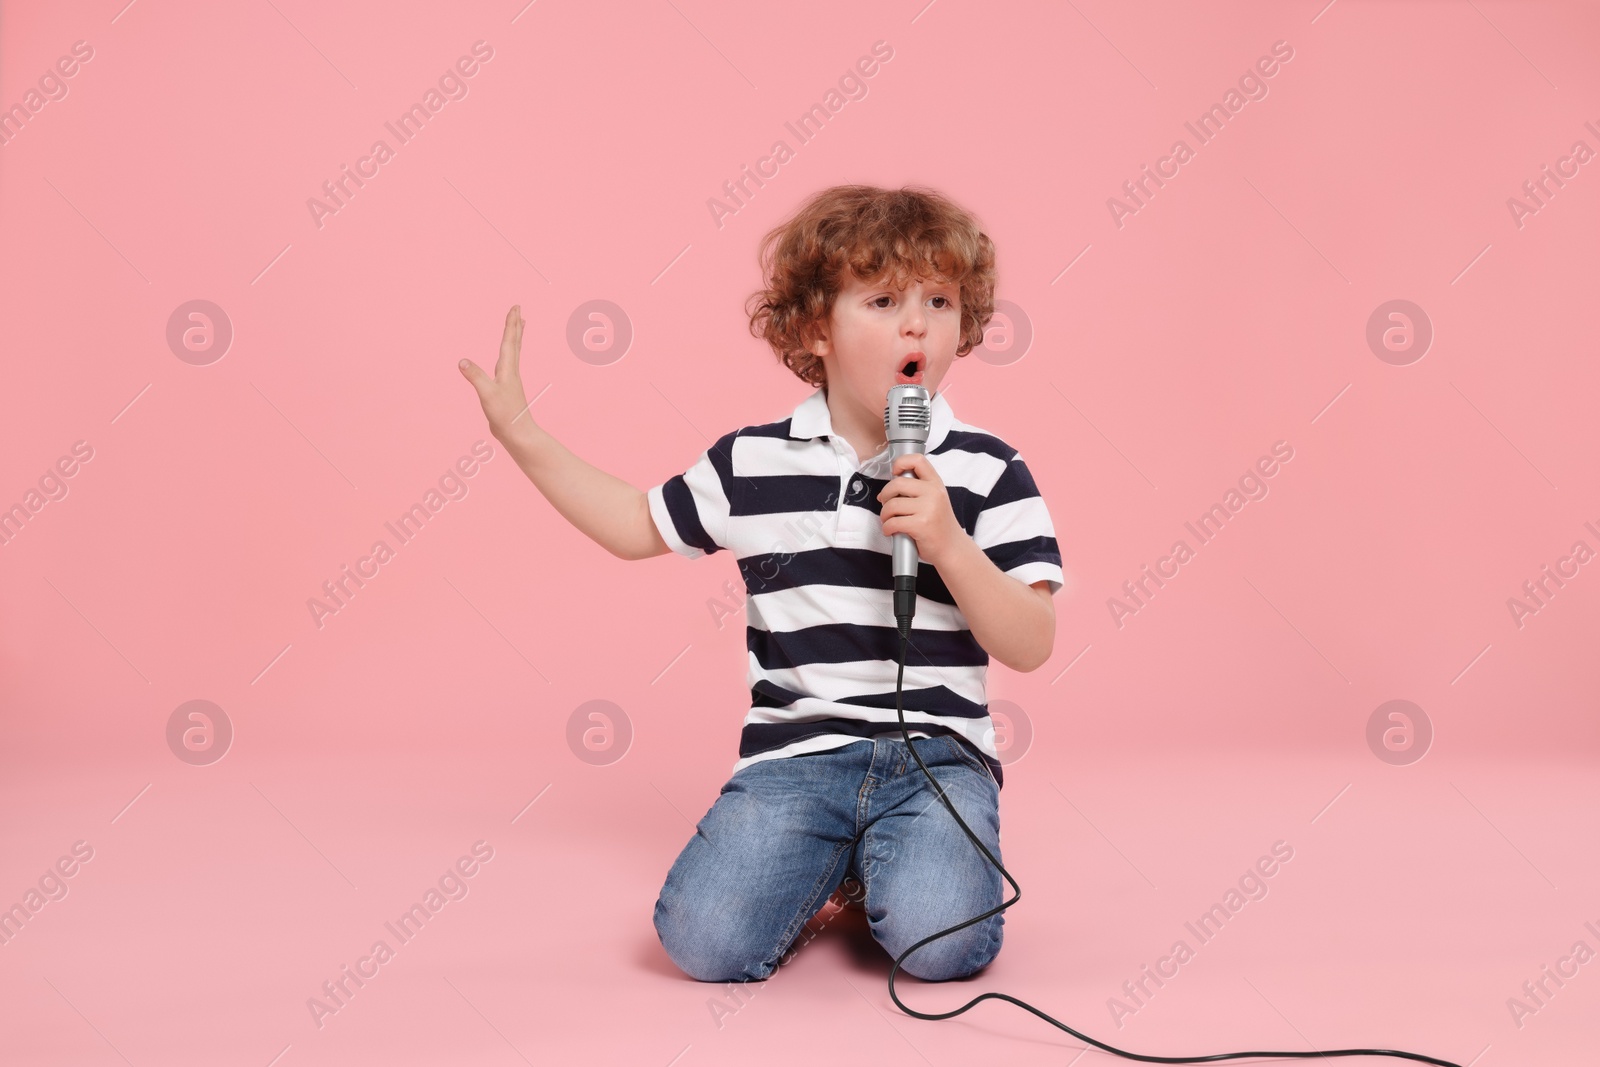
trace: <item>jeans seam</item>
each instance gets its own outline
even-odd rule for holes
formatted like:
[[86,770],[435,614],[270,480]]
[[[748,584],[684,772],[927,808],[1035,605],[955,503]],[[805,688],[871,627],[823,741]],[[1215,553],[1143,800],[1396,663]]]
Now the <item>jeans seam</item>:
[[845,844],[836,846],[827,868],[814,885],[812,892],[795,917],[780,936],[777,944],[769,957],[776,956],[773,973],[782,965],[782,955],[798,937],[805,924],[819,908],[822,888],[827,885],[833,874],[837,869],[840,855],[854,846],[854,840]]

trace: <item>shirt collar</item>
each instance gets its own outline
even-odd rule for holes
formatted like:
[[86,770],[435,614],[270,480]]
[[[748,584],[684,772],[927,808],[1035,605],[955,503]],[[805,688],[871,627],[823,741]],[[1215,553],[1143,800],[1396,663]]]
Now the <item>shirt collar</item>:
[[[789,437],[798,440],[814,439],[825,435],[832,436],[831,415],[823,389],[817,388],[795,408],[790,421]],[[923,452],[932,453],[942,444],[954,421],[953,411],[942,393],[936,391],[931,398],[931,422],[929,436]],[[863,462],[872,457],[857,457]]]

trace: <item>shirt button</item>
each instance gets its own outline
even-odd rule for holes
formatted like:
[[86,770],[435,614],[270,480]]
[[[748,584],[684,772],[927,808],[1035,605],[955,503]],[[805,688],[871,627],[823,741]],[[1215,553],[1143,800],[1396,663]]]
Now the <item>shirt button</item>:
[[851,496],[858,496],[863,490],[863,484],[859,478],[852,480],[850,487]]

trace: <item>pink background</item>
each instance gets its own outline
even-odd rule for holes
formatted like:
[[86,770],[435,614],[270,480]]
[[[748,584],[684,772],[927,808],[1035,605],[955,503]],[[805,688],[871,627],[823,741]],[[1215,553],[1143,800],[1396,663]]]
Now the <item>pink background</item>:
[[[360,5],[109,2],[0,5],[0,106],[12,107],[81,39],[94,54],[0,151],[0,305],[7,385],[0,397],[0,508],[20,503],[77,440],[94,454],[0,551],[1,906],[20,901],[78,840],[94,854],[0,951],[0,1062],[23,1064],[817,1063],[1073,1063],[1084,1043],[1000,1001],[938,1023],[902,1015],[884,988],[890,963],[854,912],[835,918],[734,1015],[710,1010],[727,992],[683,977],[657,942],[650,911],[667,869],[732,769],[746,698],[742,612],[719,629],[708,605],[738,573],[731,557],[620,562],[568,525],[492,440],[457,358],[492,367],[506,308],[525,309],[524,376],[538,421],[584,458],[643,490],[683,470],[722,432],[784,417],[808,391],[745,328],[758,240],[815,190],[842,182],[931,185],[974,211],[999,246],[1000,292],[1033,337],[961,360],[947,381],[954,412],[1020,447],[1052,511],[1064,562],[1055,657],[1032,675],[991,666],[990,696],[1032,724],[1032,748],[1010,754],[1002,805],[1007,866],[1025,888],[996,963],[966,983],[896,982],[903,1000],[929,1013],[1003,990],[1106,1043],[1153,1056],[1377,1046],[1484,1065],[1587,1063],[1600,1036],[1600,963],[1590,962],[1519,1025],[1506,1002],[1582,942],[1600,952],[1595,644],[1600,564],[1590,562],[1519,628],[1506,602],[1580,540],[1600,551],[1594,305],[1600,161],[1591,161],[1520,228],[1506,202],[1600,125],[1600,12],[1581,2],[1120,4],[725,3]],[[467,888],[319,1029],[306,1005],[478,840],[494,849]],[[1119,1028],[1106,1005],[1280,839],[1295,849],[1270,886]],[[1119,627],[1106,605],[1280,439],[1294,456],[1146,607]],[[1295,51],[1254,100],[1120,228],[1106,205],[1280,39]],[[495,51],[452,100],[320,229],[305,206],[480,39]],[[482,439],[495,456],[337,615],[316,626],[306,605]],[[1368,317],[1393,298],[1420,304],[1435,334],[1423,358],[1395,366],[1367,347]],[[191,766],[167,742],[174,709],[199,698],[221,707],[235,734],[221,761]],[[179,360],[165,338],[173,311],[197,298],[221,306],[234,339],[208,366]],[[785,129],[879,41],[894,54],[807,145]],[[594,765],[568,747],[568,718],[591,699],[620,707],[633,737]],[[1366,739],[1375,708],[1399,698],[1419,706],[1434,738],[1391,764]],[[598,298],[620,306],[634,333],[627,351],[575,352],[568,317]],[[707,203],[782,138],[795,156],[719,226]]]

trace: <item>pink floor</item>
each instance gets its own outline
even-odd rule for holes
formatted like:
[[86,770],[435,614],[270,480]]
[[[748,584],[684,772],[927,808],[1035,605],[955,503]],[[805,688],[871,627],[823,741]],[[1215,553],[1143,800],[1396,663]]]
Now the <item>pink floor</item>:
[[[5,948],[0,1062],[54,1064],[463,1064],[562,1063],[706,1064],[851,1062],[1069,1064],[1086,1045],[1011,1004],[987,1000],[956,1020],[921,1021],[898,1012],[887,995],[888,960],[855,911],[819,913],[816,935],[767,983],[730,990],[684,978],[665,955],[651,927],[651,908],[665,871],[721,780],[671,761],[548,773],[510,771],[506,752],[467,758],[363,752],[279,760],[226,759],[206,771],[122,762],[6,770],[8,900],[81,839],[94,853]],[[1600,776],[1560,762],[1492,764],[1437,755],[1401,769],[1369,759],[1311,760],[1263,754],[1034,753],[1014,766],[1002,802],[1005,856],[1025,895],[1009,912],[1003,952],[985,973],[957,984],[897,980],[900,997],[920,1012],[948,1011],[983,991],[1008,992],[1107,1045],[1149,1055],[1376,1047],[1419,1052],[1461,1065],[1593,1063],[1600,981],[1584,964],[1517,1025],[1507,1004],[1580,943],[1600,945],[1600,871],[1594,852]],[[479,840],[494,854],[407,944],[385,928]],[[1276,844],[1284,860],[1209,942],[1188,928]],[[308,1002],[382,939],[394,956],[319,1026]],[[1194,954],[1140,1005],[1122,990],[1181,939]]]

